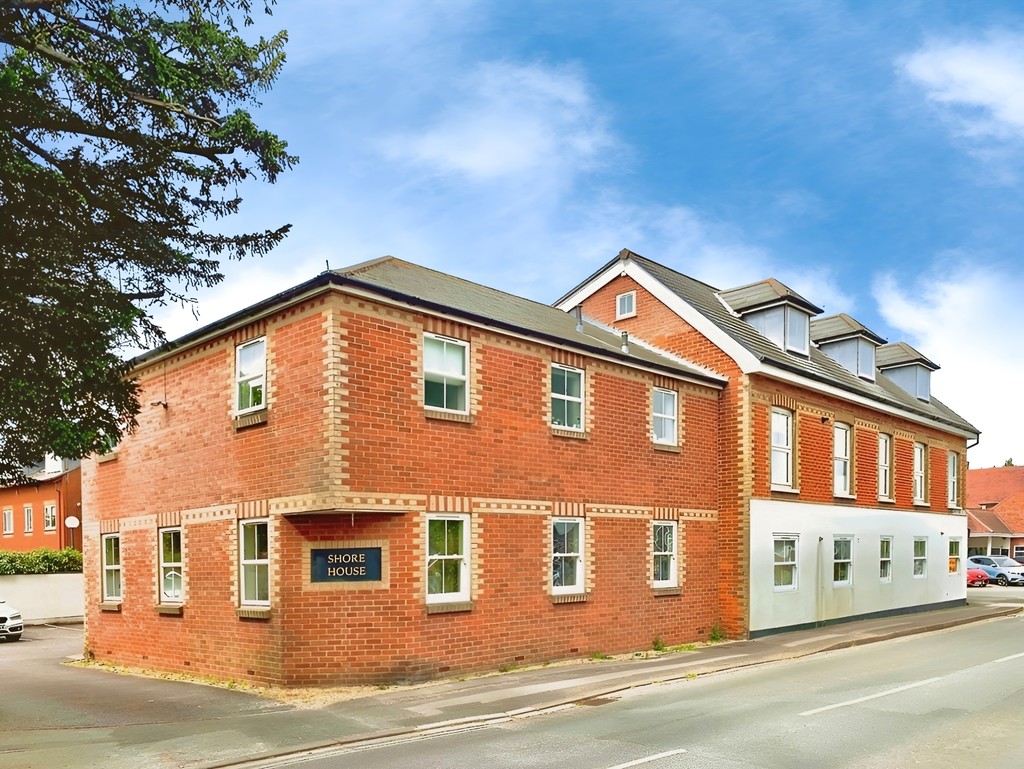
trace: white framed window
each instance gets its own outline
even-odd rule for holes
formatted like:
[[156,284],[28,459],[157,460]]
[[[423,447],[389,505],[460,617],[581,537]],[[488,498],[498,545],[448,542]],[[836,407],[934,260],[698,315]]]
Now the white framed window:
[[183,599],[183,582],[184,566],[182,550],[182,530],[177,527],[159,529],[159,559],[160,603],[169,604],[181,603]]
[[2,533],[5,535],[13,535],[14,531],[14,517],[13,508],[7,507],[3,509],[2,515],[3,519],[2,526]]
[[955,452],[949,451],[947,461],[947,493],[948,507],[953,508],[959,508],[959,484],[958,480],[959,470],[959,455]]
[[653,549],[653,588],[673,588],[678,586],[677,545],[677,521],[654,521],[652,527]]
[[468,390],[469,346],[467,342],[431,334],[425,334],[423,342],[424,392],[424,405],[429,408],[460,413],[468,413]]
[[584,406],[583,394],[584,390],[584,374],[582,370],[556,364],[552,364],[551,371],[551,413],[552,425],[558,427],[566,429],[583,430]]
[[427,603],[461,602],[470,600],[470,519],[468,515],[429,515],[427,521]]
[[807,313],[790,306],[781,305],[749,313],[744,318],[754,329],[782,348],[805,355],[809,354],[809,329],[810,317]]
[[881,582],[887,583],[892,581],[892,548],[893,538],[890,536],[883,536],[880,538],[879,555],[879,577]]
[[563,594],[582,593],[585,589],[585,561],[584,518],[557,518],[552,520],[552,594]]
[[891,434],[879,433],[878,438],[878,499],[883,500],[893,500],[893,442]]
[[849,425],[841,422],[836,422],[833,429],[834,435],[834,472],[833,476],[835,496],[850,496],[852,492],[851,473],[851,457],[852,433]]
[[773,545],[774,557],[774,591],[791,591],[797,589],[798,551],[798,538],[794,535],[775,535]]
[[913,448],[913,500],[914,504],[927,504],[927,487],[926,483],[927,471],[927,448],[925,444],[916,441]]
[[24,533],[29,534],[34,532],[34,511],[32,505],[24,505],[23,509],[24,517]]
[[847,536],[833,537],[833,585],[838,586],[849,586],[852,582],[852,568],[853,554],[852,550],[853,542],[851,537]]
[[269,522],[265,519],[250,519],[239,522],[240,556],[240,576],[241,604],[251,606],[270,606],[269,575]]
[[653,441],[658,444],[677,445],[678,441],[677,422],[677,395],[675,391],[658,388],[654,388],[652,392],[652,411]]
[[636,316],[636,290],[617,295],[616,300],[616,318],[617,320]]
[[913,544],[913,576],[916,578],[927,578],[927,537],[915,537]]
[[244,413],[265,408],[266,366],[266,338],[262,337],[239,345],[236,349],[236,394],[235,403],[236,413]]
[[122,600],[122,571],[119,534],[108,534],[101,537],[102,573],[103,577],[102,594],[104,602],[116,602]]
[[948,574],[953,575],[961,574],[961,540],[958,538],[950,538],[948,545]]
[[792,488],[794,480],[793,475],[793,412],[779,408],[773,408],[771,414],[771,478],[770,482],[772,486]]
[[44,516],[44,531],[52,531],[56,530],[57,524],[57,508],[55,503],[46,503],[43,508]]

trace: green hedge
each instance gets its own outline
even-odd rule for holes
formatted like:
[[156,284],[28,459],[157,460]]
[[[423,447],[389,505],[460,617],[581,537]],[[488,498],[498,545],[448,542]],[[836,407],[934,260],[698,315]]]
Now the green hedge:
[[66,548],[60,551],[49,548],[41,548],[26,552],[0,551],[0,575],[13,575],[82,572],[82,553],[72,548]]

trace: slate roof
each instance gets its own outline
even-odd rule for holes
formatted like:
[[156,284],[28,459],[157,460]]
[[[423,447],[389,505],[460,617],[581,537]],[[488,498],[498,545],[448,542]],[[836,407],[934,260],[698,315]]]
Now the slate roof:
[[881,370],[915,363],[919,363],[933,370],[938,370],[940,367],[904,341],[880,346],[876,352],[876,365]]
[[383,257],[331,272],[349,283],[388,293],[396,298],[507,330],[534,336],[542,340],[563,343],[585,352],[602,354],[636,365],[653,366],[672,374],[683,375],[720,387],[726,382],[723,377],[695,364],[684,361],[670,354],[653,349],[636,340],[628,341],[629,353],[622,352],[622,333],[583,317],[582,331],[577,331],[577,317],[553,307],[392,257]]
[[998,467],[974,469],[968,469],[966,476],[967,507],[974,509],[997,504],[1016,492],[1024,492],[1024,466]]
[[844,313],[834,315],[818,318],[812,318],[810,324],[810,335],[813,342],[820,343],[841,340],[861,336],[878,345],[886,344],[886,340],[850,316]]
[[720,292],[722,298],[732,309],[742,314],[763,307],[774,305],[784,301],[798,306],[815,316],[824,311],[773,277],[758,282]]
[[562,302],[591,280],[621,261],[631,260],[682,300],[690,305],[767,367],[799,375],[819,383],[832,386],[844,391],[969,433],[978,434],[977,428],[933,396],[929,402],[921,401],[883,376],[877,376],[873,383],[855,376],[812,344],[809,357],[787,352],[756,331],[725,303],[721,291],[705,283],[678,272],[624,248],[621,253],[563,297]]

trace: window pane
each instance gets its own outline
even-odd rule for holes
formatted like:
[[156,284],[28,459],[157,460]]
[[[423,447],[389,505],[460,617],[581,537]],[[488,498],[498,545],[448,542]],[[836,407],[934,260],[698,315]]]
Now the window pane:
[[428,523],[428,555],[444,555],[446,538],[444,520],[430,520]]
[[425,404],[432,407],[441,408],[445,408],[445,387],[442,381],[438,381],[432,376],[426,376],[424,384],[424,400]]
[[451,343],[445,344],[444,363],[444,372],[456,376],[464,376],[466,371],[465,362],[465,358],[466,348],[462,345]]
[[105,541],[106,558],[105,562],[107,566],[115,566],[120,565],[119,542],[119,537],[108,537]]
[[238,358],[238,373],[239,377],[247,377],[263,373],[265,365],[265,344],[262,340],[251,344],[248,344],[240,348]]
[[775,586],[790,586],[794,585],[794,567],[791,565],[776,565],[774,568],[774,582]]
[[778,307],[765,311],[764,316],[764,335],[779,346],[783,348],[784,344],[785,320],[783,307]]
[[573,586],[577,584],[577,578],[578,562],[576,556],[560,556],[553,559],[553,585],[556,587],[562,587]]
[[556,553],[579,553],[579,523],[571,521],[553,522],[553,551]]
[[808,349],[808,332],[809,316],[802,312],[791,308],[786,308],[788,324],[787,325],[787,337],[786,342],[788,347],[795,350],[806,352]]
[[572,371],[565,371],[565,381],[566,393],[569,397],[578,398],[581,396],[581,376],[580,372]]
[[120,572],[115,570],[107,570],[105,573],[105,597],[118,597],[121,595],[120,586]]
[[551,378],[552,392],[557,394],[566,395],[566,376],[567,372],[563,369],[554,366],[551,371]]
[[424,337],[424,370],[437,371],[442,370],[444,362],[444,345],[442,340],[437,339],[430,337]]
[[581,412],[582,404],[578,402],[565,401],[565,426],[576,428],[582,427],[581,416]]
[[462,555],[463,521],[459,520],[444,521],[446,526],[447,540],[446,554],[451,555]]
[[667,581],[671,580],[671,556],[667,555],[656,555],[654,558],[654,575],[653,577],[655,581]]

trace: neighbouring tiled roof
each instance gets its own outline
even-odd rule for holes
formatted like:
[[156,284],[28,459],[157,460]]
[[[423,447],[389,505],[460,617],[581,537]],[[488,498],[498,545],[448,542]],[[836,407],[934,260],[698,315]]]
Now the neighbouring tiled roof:
[[993,511],[967,510],[968,524],[968,528],[972,534],[986,534],[990,533],[1007,534],[1012,531],[1005,522]]
[[722,299],[735,311],[741,314],[763,307],[774,305],[783,301],[797,305],[813,315],[819,314],[824,311],[773,277],[758,282],[719,292]]
[[823,343],[861,336],[879,345],[885,344],[886,340],[850,316],[844,313],[811,319],[810,330],[811,339],[817,343]]
[[876,365],[881,370],[893,367],[917,363],[921,364],[932,370],[938,370],[940,367],[904,341],[880,346],[876,352]]
[[990,506],[999,503],[1014,493],[1024,491],[1024,466],[1010,466],[988,468],[968,469],[966,476],[967,507],[974,509],[981,508],[984,504]]
[[1024,533],[1024,491],[1018,491],[1008,496],[998,503],[993,510],[1009,527],[1011,532],[1018,533]]
[[622,358],[635,364],[647,364],[721,386],[725,381],[723,377],[695,364],[686,362],[672,355],[654,350],[636,340],[629,341],[629,354],[623,354],[621,333],[584,317],[582,331],[577,331],[577,320],[574,315],[553,307],[392,257],[384,257],[331,272],[367,286],[431,304],[434,308],[468,316],[485,322],[490,321],[520,332],[537,334],[578,348]]
[[[725,304],[719,291],[711,286],[630,251],[625,250],[590,277],[601,274],[623,259],[630,259],[684,301],[693,307],[737,343],[767,366],[794,373],[853,394],[977,435],[978,429],[933,396],[929,402],[921,401],[883,376],[877,376],[873,383],[856,376],[812,345],[810,355],[805,357],[787,352],[756,331]],[[563,297],[569,296],[588,282],[589,278]]]

